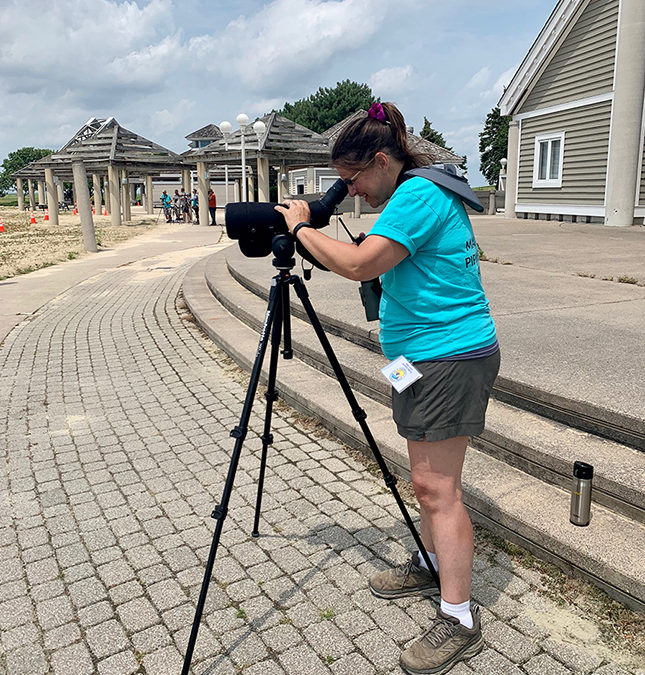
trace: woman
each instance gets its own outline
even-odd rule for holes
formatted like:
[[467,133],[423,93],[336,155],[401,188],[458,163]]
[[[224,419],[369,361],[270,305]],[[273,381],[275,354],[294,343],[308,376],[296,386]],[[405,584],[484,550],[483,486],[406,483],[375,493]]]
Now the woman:
[[[473,546],[472,526],[462,501],[461,475],[468,437],[482,432],[489,395],[499,368],[499,351],[495,330],[481,282],[472,227],[458,196],[422,177],[407,178],[404,173],[427,162],[408,147],[404,118],[393,103],[373,104],[367,115],[348,124],[335,142],[331,161],[348,187],[350,196],[360,195],[374,208],[390,200],[360,247],[332,239],[319,230],[308,227],[309,208],[306,202],[294,200],[276,208],[300,242],[329,269],[352,280],[368,280],[380,275],[383,289],[380,307],[380,340],[385,356],[391,360],[404,355],[423,375],[400,394],[393,390],[393,414],[399,433],[407,439],[412,481],[421,512],[421,538],[441,579],[441,604],[430,630],[401,654],[401,666],[410,673],[442,673],[483,648],[478,606],[470,604]],[[393,598],[416,594],[437,595],[437,587],[421,556],[415,552],[408,564],[372,575],[369,589],[378,597]]]

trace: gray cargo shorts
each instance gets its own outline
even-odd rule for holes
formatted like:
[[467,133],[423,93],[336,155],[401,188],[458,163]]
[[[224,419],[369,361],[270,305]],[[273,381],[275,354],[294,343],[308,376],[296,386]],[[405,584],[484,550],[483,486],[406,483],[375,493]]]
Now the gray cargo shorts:
[[393,417],[400,435],[411,441],[438,441],[459,436],[473,436],[481,433],[485,425],[485,415],[491,391],[500,367],[500,350],[488,357],[456,361],[427,361],[415,362],[414,366],[422,373],[422,377],[400,393],[392,389],[392,401]]

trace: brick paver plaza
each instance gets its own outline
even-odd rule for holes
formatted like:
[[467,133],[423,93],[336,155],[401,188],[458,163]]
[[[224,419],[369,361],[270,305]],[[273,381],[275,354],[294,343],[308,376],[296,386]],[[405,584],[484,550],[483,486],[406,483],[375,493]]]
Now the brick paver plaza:
[[[60,675],[148,673],[158,675],[180,671],[214,525],[209,513],[220,500],[233,442],[228,433],[238,423],[247,386],[237,367],[188,320],[177,299],[186,265],[168,256],[102,273],[70,289],[13,330],[0,348],[0,671],[11,675],[49,673]],[[291,675],[399,673],[399,651],[420,635],[435,613],[430,602],[419,598],[387,602],[371,597],[366,584],[371,571],[405,559],[410,538],[389,490],[339,443],[321,435],[282,404],[275,413],[259,539],[251,539],[264,405],[261,387],[237,475],[194,658],[194,672]],[[644,672],[603,646],[595,624],[577,607],[559,607],[544,594],[541,573],[520,565],[481,539],[476,557],[473,596],[482,606],[486,650],[466,664],[459,664],[451,673],[555,675],[572,672],[615,675]]]

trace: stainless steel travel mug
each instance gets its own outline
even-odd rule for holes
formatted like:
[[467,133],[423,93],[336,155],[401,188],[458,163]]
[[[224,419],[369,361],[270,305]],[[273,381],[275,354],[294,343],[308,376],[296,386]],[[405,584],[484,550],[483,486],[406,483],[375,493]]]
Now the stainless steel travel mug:
[[571,498],[570,515],[570,522],[577,526],[585,526],[589,524],[590,520],[591,495],[592,489],[593,466],[584,462],[575,461],[573,471],[573,482]]

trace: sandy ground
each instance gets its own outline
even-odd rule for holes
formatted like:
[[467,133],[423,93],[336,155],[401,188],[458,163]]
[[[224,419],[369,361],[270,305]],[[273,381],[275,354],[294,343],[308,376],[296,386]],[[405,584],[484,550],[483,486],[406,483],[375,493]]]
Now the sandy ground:
[[[30,224],[30,212],[20,212],[17,207],[8,207],[0,206],[0,213],[5,231],[0,233],[0,280],[79,257],[85,255],[80,225],[80,216],[67,212],[62,212],[59,216],[59,226],[53,226],[50,221],[44,221],[44,214],[39,210],[35,215],[37,224]],[[111,226],[109,216],[93,216],[98,248],[109,248],[149,230],[165,222],[163,216],[158,219],[156,213],[152,216],[145,214],[143,207],[132,207],[132,222],[117,228]]]

